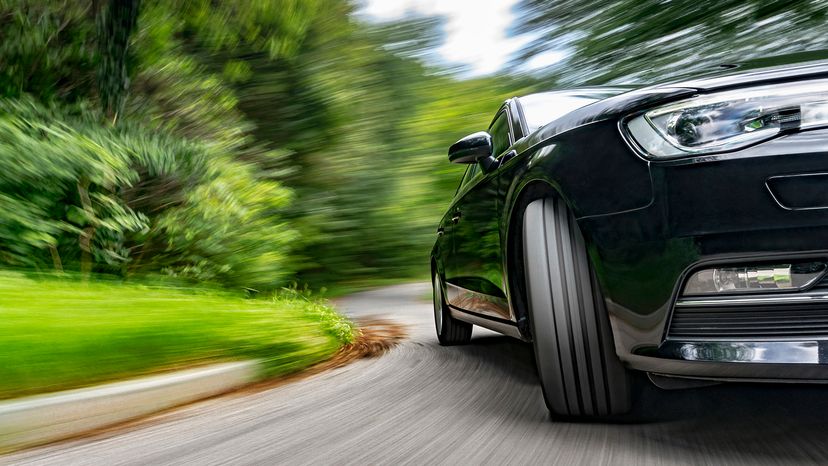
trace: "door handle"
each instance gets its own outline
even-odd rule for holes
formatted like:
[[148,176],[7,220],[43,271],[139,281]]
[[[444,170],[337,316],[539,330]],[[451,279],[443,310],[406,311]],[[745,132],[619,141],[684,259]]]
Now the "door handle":
[[452,223],[457,224],[460,220],[461,216],[462,216],[460,211],[455,212],[455,213],[451,219]]

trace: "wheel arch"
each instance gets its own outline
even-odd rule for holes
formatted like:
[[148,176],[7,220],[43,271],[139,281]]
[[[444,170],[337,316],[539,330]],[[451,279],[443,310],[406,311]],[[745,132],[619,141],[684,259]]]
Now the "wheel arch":
[[430,279],[433,283],[435,274],[439,277],[439,280],[441,288],[441,292],[445,295],[446,291],[445,286],[444,271],[440,266],[437,259],[433,253],[430,258],[430,266],[431,272]]
[[[503,267],[509,303],[515,315],[521,335],[531,340],[531,328],[528,321],[528,312],[526,304],[526,292],[524,272],[522,234],[523,214],[530,203],[539,199],[552,197],[561,199],[570,211],[577,213],[577,209],[572,200],[564,194],[562,189],[548,179],[533,179],[518,186],[508,205],[510,205],[505,223],[504,240],[502,246],[505,253],[503,257],[504,262]],[[596,259],[592,246],[593,239],[589,230],[585,231],[579,221],[578,226],[581,230],[588,249],[588,257],[595,268]],[[600,286],[602,281],[599,271],[598,281]]]
[[526,290],[524,273],[522,226],[524,212],[529,204],[536,200],[551,197],[561,198],[569,207],[569,202],[561,193],[559,187],[544,179],[535,179],[523,183],[515,189],[512,197],[506,219],[504,235],[504,270],[506,279],[507,295],[511,307],[515,315],[519,331],[524,338],[531,340],[531,328],[528,318],[528,311],[526,301]]

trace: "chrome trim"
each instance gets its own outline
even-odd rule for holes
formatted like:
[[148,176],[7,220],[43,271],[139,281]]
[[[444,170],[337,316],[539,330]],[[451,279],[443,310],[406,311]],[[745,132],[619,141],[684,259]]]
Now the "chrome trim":
[[451,316],[459,320],[483,327],[502,334],[519,339],[523,339],[516,325],[512,324],[509,324],[472,313],[459,310],[453,307],[450,307],[450,312]]
[[826,364],[825,356],[821,354],[820,347],[825,345],[825,340],[809,340],[773,341],[680,341],[668,340],[659,349],[659,353],[664,357],[686,361],[705,362],[795,364]]
[[446,299],[449,305],[483,315],[489,317],[513,321],[516,320],[509,305],[508,301],[504,298],[493,296],[464,288],[446,281]]
[[784,205],[777,197],[768,183],[774,179],[795,178],[813,176],[824,176],[828,175],[828,172],[816,172],[814,173],[809,173],[786,175],[771,176],[766,179],[764,184],[771,197],[780,208],[789,211],[823,210],[828,209],[828,206],[810,207],[795,208]]
[[699,307],[714,306],[757,305],[764,305],[804,303],[819,303],[824,302],[828,303],[828,292],[804,292],[788,295],[782,295],[732,296],[726,296],[706,298],[683,298],[676,301],[675,307],[688,307],[695,306]]

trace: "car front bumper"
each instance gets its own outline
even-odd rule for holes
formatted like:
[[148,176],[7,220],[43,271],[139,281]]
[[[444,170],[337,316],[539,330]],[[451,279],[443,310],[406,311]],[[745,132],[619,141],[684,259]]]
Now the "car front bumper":
[[[754,303],[749,300],[762,295],[747,296],[748,301],[722,301],[713,305],[705,315],[750,322],[747,327],[762,325],[764,316],[771,315],[796,331],[745,332],[744,327],[730,335],[723,331],[713,336],[670,336],[670,326],[685,279],[696,269],[724,264],[783,263],[794,260],[828,260],[828,129],[793,134],[731,154],[667,162],[640,162],[648,165],[654,196],[647,206],[629,211],[579,218],[579,223],[591,246],[590,252],[607,301],[618,356],[631,368],[663,375],[729,380],[828,382],[828,287],[811,293],[815,298],[803,303]],[[773,179],[782,179],[785,183],[769,185]],[[809,317],[797,321],[799,314]]]

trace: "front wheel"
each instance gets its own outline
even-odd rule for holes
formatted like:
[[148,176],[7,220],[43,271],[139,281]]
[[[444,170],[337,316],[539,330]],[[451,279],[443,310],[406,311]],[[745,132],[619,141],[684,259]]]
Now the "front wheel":
[[439,274],[435,273],[433,277],[434,314],[435,326],[439,342],[444,346],[466,344],[470,341],[472,333],[472,324],[458,320],[452,317],[443,295],[441,280]]
[[535,201],[528,205],[524,216],[523,243],[527,299],[535,353],[545,401],[552,415],[565,418],[598,417],[626,413],[630,408],[630,387],[628,374],[616,355],[606,306],[588,256],[583,236],[574,218],[561,199],[548,198]]

